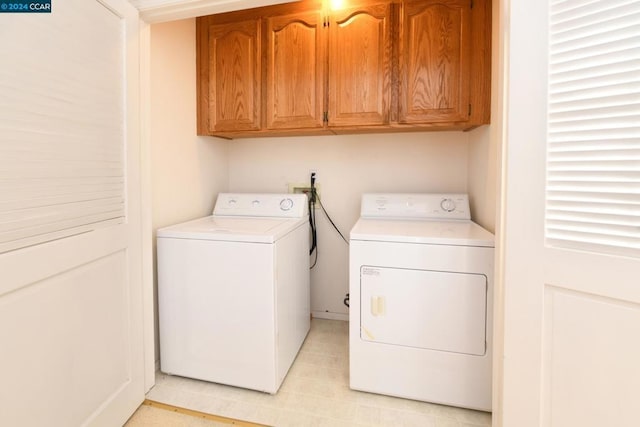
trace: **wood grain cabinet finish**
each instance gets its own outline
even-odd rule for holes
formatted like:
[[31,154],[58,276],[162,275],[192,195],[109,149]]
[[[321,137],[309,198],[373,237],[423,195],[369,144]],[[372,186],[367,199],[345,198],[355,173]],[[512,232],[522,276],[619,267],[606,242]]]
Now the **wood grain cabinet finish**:
[[261,136],[302,135],[431,130],[467,130],[490,122],[491,0],[345,0],[346,8],[332,11],[319,0],[305,0],[297,2],[197,18],[198,134],[222,136],[227,138]]
[[328,126],[384,125],[389,123],[390,116],[392,59],[391,54],[391,5],[387,3],[361,7],[333,12],[329,17],[329,36],[330,42],[328,59],[329,69],[329,83]]
[[266,18],[266,128],[271,129],[321,128],[325,125],[323,120],[325,89],[325,40],[323,36],[323,20],[320,11],[300,13]]
[[427,123],[468,121],[470,112],[470,24],[471,6],[469,0],[416,0],[404,2],[400,18],[399,35],[399,123]]
[[222,131],[238,131],[257,130],[261,128],[261,86],[260,23],[258,19],[250,19],[245,21],[215,24],[205,19],[199,31],[205,31],[200,36],[200,40],[206,41],[199,51],[200,107],[204,103],[199,119],[199,133],[210,134]]

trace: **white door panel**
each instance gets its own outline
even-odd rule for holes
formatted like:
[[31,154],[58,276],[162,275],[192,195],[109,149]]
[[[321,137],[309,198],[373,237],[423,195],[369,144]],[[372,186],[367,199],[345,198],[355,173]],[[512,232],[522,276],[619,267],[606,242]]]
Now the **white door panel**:
[[47,425],[54,419],[61,425],[80,425],[92,416],[94,411],[116,394],[132,380],[128,361],[128,331],[131,327],[127,309],[126,251],[122,250],[22,288],[0,298],[0,324],[13,326],[0,329],[0,341],[12,345],[3,347],[3,383],[13,387],[3,387],[0,398],[1,402],[11,402],[2,414],[3,420],[16,420],[12,425]]
[[[0,258],[0,425],[33,426],[121,426],[144,399],[140,178],[138,13],[124,0],[52,2],[52,14],[0,14],[0,35],[6,42],[0,48],[3,58],[0,85],[0,205],[6,214],[3,231],[13,232],[15,221],[25,217],[17,209],[24,204],[48,211],[39,198],[61,203],[74,200],[73,193],[87,193],[87,182],[110,186],[107,192],[95,190],[97,195],[120,200],[117,218],[91,230],[91,224],[40,239],[36,233],[24,240],[26,248],[9,242]],[[17,231],[40,227],[40,218],[35,214],[31,223]],[[83,195],[76,210],[82,218]],[[65,206],[51,213],[51,219],[65,210]],[[102,158],[96,163],[94,153],[105,152]]]
[[632,408],[637,408],[640,371],[637,367],[640,352],[640,304],[554,287],[546,286],[545,290],[544,358],[543,362],[544,402],[543,425],[556,426],[631,426],[638,421],[630,412]]

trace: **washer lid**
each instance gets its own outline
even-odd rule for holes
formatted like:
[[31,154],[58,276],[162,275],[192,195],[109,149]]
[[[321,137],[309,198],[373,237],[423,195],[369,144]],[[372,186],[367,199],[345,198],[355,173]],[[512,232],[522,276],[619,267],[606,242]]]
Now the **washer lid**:
[[463,246],[494,247],[494,235],[470,220],[433,221],[429,220],[414,220],[382,219],[360,218],[352,229],[350,235],[350,239],[356,241],[376,241]]
[[256,243],[273,243],[294,229],[306,223],[307,218],[280,218],[258,217],[230,217],[213,215],[160,229],[156,232],[158,238],[173,238],[202,240],[225,241]]

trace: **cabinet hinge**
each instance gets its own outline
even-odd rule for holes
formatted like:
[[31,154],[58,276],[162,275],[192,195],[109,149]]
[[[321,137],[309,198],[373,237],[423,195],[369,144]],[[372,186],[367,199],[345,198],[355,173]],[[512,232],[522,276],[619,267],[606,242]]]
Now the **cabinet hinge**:
[[468,106],[468,115],[471,116],[472,109],[472,105],[470,103]]
[[328,124],[328,112],[323,112],[323,122],[327,122]]

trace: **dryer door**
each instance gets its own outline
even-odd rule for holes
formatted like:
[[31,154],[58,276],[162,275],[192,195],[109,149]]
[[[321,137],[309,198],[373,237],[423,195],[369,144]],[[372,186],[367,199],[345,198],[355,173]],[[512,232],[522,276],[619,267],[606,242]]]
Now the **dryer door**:
[[361,339],[374,342],[474,355],[484,355],[486,350],[487,286],[486,275],[475,274],[366,266],[362,266],[360,271],[361,287]]

